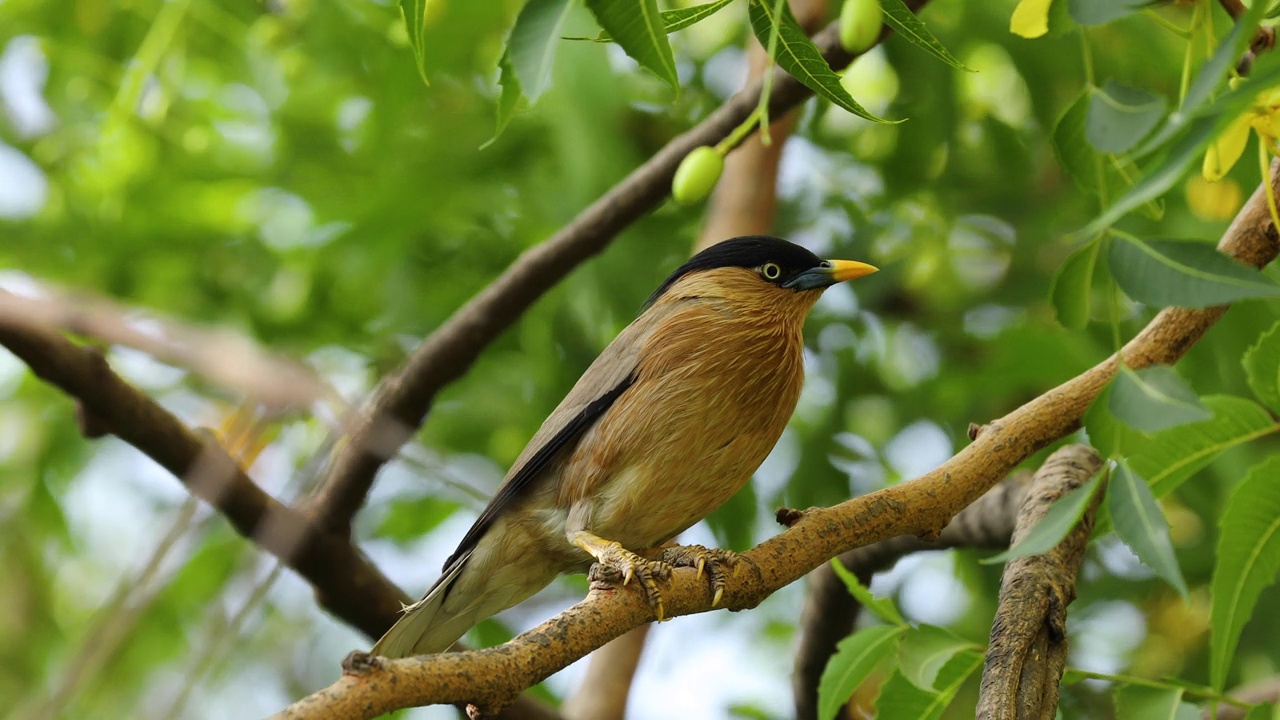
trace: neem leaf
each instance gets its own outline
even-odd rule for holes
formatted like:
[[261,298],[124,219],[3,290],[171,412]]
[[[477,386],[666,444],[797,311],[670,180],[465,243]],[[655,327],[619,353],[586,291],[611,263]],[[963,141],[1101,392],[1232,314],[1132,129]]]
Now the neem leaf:
[[535,102],[549,85],[551,72],[562,27],[572,7],[570,0],[528,0],[517,17],[508,39],[504,58],[509,64],[519,82],[519,86],[531,102]]
[[1258,62],[1247,81],[1231,92],[1222,94],[1208,107],[1192,111],[1186,102],[1181,110],[1172,114],[1164,127],[1133,154],[1141,155],[1166,147],[1165,153],[1146,170],[1146,174],[1078,234],[1087,237],[1098,234],[1132,210],[1160,196],[1182,178],[1186,170],[1200,159],[1206,147],[1242,113],[1249,108],[1257,94],[1280,82],[1280,58],[1268,55]]
[[677,90],[679,86],[673,54],[667,37],[665,25],[657,7],[656,0],[586,0],[586,4],[602,28],[635,60]]
[[909,680],[900,670],[894,672],[884,684],[876,701],[876,720],[939,720],[967,679],[982,666],[984,658],[981,652],[962,651],[943,666],[934,681],[935,690],[922,689]]
[[415,64],[424,83],[429,85],[425,65],[424,38],[427,0],[400,0],[399,4],[405,24],[411,47],[415,57]]
[[818,690],[818,720],[832,720],[865,678],[885,659],[892,655],[905,628],[894,626],[875,626],[857,632],[840,641],[834,654],[830,659],[820,679]]
[[749,18],[753,31],[764,47],[770,47],[770,36],[775,25],[778,29],[774,61],[787,72],[818,95],[857,116],[876,122],[890,122],[873,115],[856,102],[840,82],[839,76],[833,71],[818,49],[801,28],[787,5],[783,3],[781,17],[775,17],[772,3],[768,0],[750,0],[748,6]]
[[900,647],[899,654],[899,670],[909,681],[920,689],[932,691],[940,671],[954,656],[963,651],[977,648],[975,644],[958,636],[944,628],[927,624],[922,625],[907,632]]
[[838,558],[834,558],[831,562],[833,571],[841,579],[852,596],[865,608],[887,623],[905,627],[907,623],[891,598],[876,597],[856,576],[844,566]]
[[1104,24],[1121,18],[1138,11],[1150,4],[1152,0],[1069,0],[1068,6],[1071,17],[1078,23],[1085,26]]
[[1086,135],[1090,143],[1099,151],[1112,154],[1120,154],[1134,146],[1154,128],[1163,117],[1167,103],[1164,96],[1146,90],[1130,87],[1110,80],[1104,88],[1093,88],[1086,127]]
[[[693,25],[713,15],[736,0],[714,0],[716,1],[688,7],[680,7],[661,12],[661,19],[666,33],[669,34]],[[600,42],[612,42],[613,38],[608,32],[602,30],[598,37],[590,38],[564,38],[576,40],[590,40]]]
[[881,0],[885,24],[909,42],[954,68],[973,72],[973,70],[960,62],[946,49],[928,29],[926,25],[900,0]]
[[1117,689],[1114,693],[1117,717],[1129,720],[1174,720],[1184,692],[1183,688],[1171,687],[1157,688],[1139,685],[1126,685]]
[[1070,329],[1082,329],[1087,325],[1090,317],[1090,299],[1092,279],[1101,243],[1097,239],[1073,251],[1055,275],[1052,282],[1050,293],[1059,323]]
[[1242,631],[1253,611],[1262,590],[1275,582],[1280,569],[1280,485],[1275,481],[1280,472],[1280,456],[1274,455],[1252,468],[1231,495],[1220,521],[1220,532],[1211,587],[1211,645],[1210,662],[1211,684],[1215,689],[1222,690]]
[[1126,236],[1118,236],[1110,243],[1109,268],[1120,287],[1134,300],[1158,307],[1172,306],[1201,308],[1224,304],[1245,298],[1280,297],[1280,286],[1258,270],[1239,263],[1205,243],[1168,241],[1146,241]]
[[520,107],[525,98],[520,82],[512,66],[509,55],[509,48],[499,60],[500,75],[499,82],[501,89],[496,108],[496,125],[493,137],[484,144],[481,149],[488,147],[502,134]]
[[1099,188],[1099,175],[1098,154],[1086,140],[1086,126],[1090,103],[1090,93],[1086,89],[1064,112],[1055,125],[1052,135],[1052,144],[1060,165],[1073,179],[1080,191],[1092,194],[1097,193]]
[[1275,411],[1280,411],[1280,322],[1259,337],[1258,341],[1245,352],[1242,361],[1250,387],[1258,398]]
[[1084,416],[1084,423],[1089,442],[1102,456],[1112,459],[1119,459],[1130,456],[1151,442],[1151,436],[1136,430],[1115,418],[1110,409],[1110,399],[1115,383],[1109,383],[1089,407]]
[[1169,366],[1157,365],[1135,371],[1122,365],[1112,384],[1109,409],[1118,420],[1141,432],[1152,433],[1182,424],[1208,419],[1213,415],[1200,401],[1193,389]]
[[686,7],[677,8],[662,12],[661,16],[667,33],[671,33],[695,24],[717,12],[736,0],[718,0],[708,3]]
[[994,564],[1022,557],[1041,554],[1057,546],[1077,523],[1092,499],[1099,486],[1102,470],[1083,485],[1058,499],[1034,527],[1010,549],[995,556],[982,560],[983,564]]
[[1140,559],[1177,590],[1185,601],[1188,597],[1188,591],[1174,552],[1167,522],[1145,481],[1132,472],[1126,463],[1121,462],[1113,476],[1108,489],[1108,509],[1116,533]]
[[1147,480],[1156,499],[1164,497],[1225,450],[1275,432],[1280,429],[1266,410],[1254,402],[1238,397],[1220,395],[1200,398],[1213,414],[1212,419],[1168,429],[1155,435],[1149,443],[1129,456],[1129,465],[1136,473]]

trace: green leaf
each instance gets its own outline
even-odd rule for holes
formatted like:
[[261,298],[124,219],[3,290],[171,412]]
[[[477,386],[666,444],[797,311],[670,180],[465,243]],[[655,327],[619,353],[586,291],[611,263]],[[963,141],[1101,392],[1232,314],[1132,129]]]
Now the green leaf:
[[1117,420],[1109,408],[1114,384],[1108,384],[1094,401],[1086,412],[1084,419],[1084,424],[1090,444],[1105,457],[1113,459],[1128,457],[1146,445],[1151,441],[1151,436],[1136,430],[1128,425]]
[[1050,293],[1059,323],[1069,329],[1083,329],[1088,323],[1090,316],[1091,285],[1101,242],[1094,240],[1074,251],[1068,258],[1053,278]]
[[1116,708],[1116,717],[1128,720],[1175,720],[1184,692],[1183,688],[1173,687],[1163,687],[1159,688],[1137,685],[1126,685],[1114,690],[1114,697]]
[[941,668],[933,682],[937,690],[922,689],[909,680],[900,670],[894,672],[882,687],[876,703],[876,720],[938,720],[952,702],[962,686],[983,664],[983,655],[977,652],[963,651],[956,655]]
[[769,47],[770,34],[776,24],[778,29],[774,61],[787,72],[818,95],[853,114],[874,122],[890,122],[873,115],[856,102],[840,82],[839,76],[834,73],[818,49],[804,32],[785,3],[780,18],[774,18],[774,10],[769,0],[750,0],[748,7],[750,21],[753,31],[764,47]]
[[[1202,105],[1211,99],[1232,72],[1241,55],[1251,43],[1260,22],[1267,3],[1252,3],[1240,17],[1236,18],[1228,35],[1218,46],[1212,56],[1201,68],[1195,79],[1190,86],[1184,99],[1181,110],[1184,114]],[[1263,87],[1251,91],[1250,100]],[[1241,89],[1254,83],[1245,82]],[[1233,113],[1232,118],[1239,114]],[[1253,78],[1258,79],[1256,73]]]
[[1152,433],[1172,427],[1209,418],[1213,415],[1200,401],[1196,394],[1171,366],[1157,365],[1135,371],[1122,365],[1112,383],[1109,408],[1116,419],[1141,432]]
[[1059,498],[1035,526],[1010,549],[995,556],[982,560],[982,564],[996,564],[1022,557],[1041,554],[1050,550],[1060,543],[1063,539],[1077,523],[1088,506],[1099,486],[1102,475],[1101,470],[1082,486]]
[[1111,519],[1117,534],[1142,562],[1150,567],[1178,591],[1184,601],[1188,601],[1188,590],[1174,552],[1167,522],[1155,500],[1147,483],[1122,462],[1113,476],[1108,489],[1108,506]]
[[634,59],[643,67],[651,71],[674,89],[679,90],[679,83],[672,51],[666,35],[666,31],[655,0],[586,0],[587,7],[591,10],[600,26]]
[[1255,395],[1274,411],[1280,412],[1280,321],[1269,330],[1260,336],[1257,342],[1246,351],[1242,359],[1248,382]]
[[899,670],[909,681],[920,689],[932,691],[940,671],[954,656],[963,651],[979,649],[975,644],[957,636],[950,631],[934,625],[923,624],[907,632],[899,649]]
[[1150,4],[1152,0],[1069,0],[1068,7],[1071,17],[1078,23],[1085,26],[1105,24],[1121,18],[1138,11]]
[[1093,194],[1098,193],[1098,155],[1087,142],[1086,127],[1091,95],[1087,90],[1078,96],[1059,118],[1052,133],[1052,144],[1060,165],[1073,179],[1080,191]]
[[885,24],[909,43],[913,44],[947,64],[955,68],[972,72],[974,71],[960,62],[946,49],[928,29],[926,25],[900,0],[881,0]]
[[400,7],[415,60],[415,64],[424,83],[429,86],[425,64],[425,46],[424,42],[427,0],[400,0]]
[[1147,480],[1156,499],[1163,498],[1218,455],[1228,449],[1275,432],[1280,429],[1266,410],[1252,401],[1232,396],[1206,396],[1201,400],[1213,413],[1213,419],[1169,429],[1156,435],[1149,444],[1130,456],[1129,464],[1133,471]]
[[1171,115],[1171,120],[1134,154],[1141,155],[1166,147],[1168,151],[1149,167],[1142,178],[1077,234],[1086,237],[1096,235],[1132,210],[1160,196],[1182,178],[1186,170],[1199,159],[1207,146],[1237,117],[1249,107],[1258,93],[1280,82],[1280,59],[1266,55],[1255,67],[1248,80],[1233,91],[1222,95],[1209,107],[1192,113],[1184,101],[1184,109]]
[[1091,95],[1086,128],[1086,136],[1092,146],[1101,152],[1113,154],[1120,154],[1133,147],[1157,125],[1164,115],[1167,103],[1163,96],[1146,90],[1130,87],[1110,80],[1104,88],[1094,88]]
[[838,558],[833,558],[831,562],[832,569],[843,582],[850,593],[862,606],[887,623],[905,627],[907,623],[891,598],[883,598],[877,597],[850,571],[844,566]]
[[877,626],[862,630],[841,640],[823,672],[818,687],[819,720],[832,720],[865,678],[883,661],[892,655],[905,630],[896,626]]
[[1243,265],[1217,251],[1210,245],[1198,242],[1146,241],[1126,236],[1117,236],[1111,243],[1109,254],[1109,268],[1115,280],[1130,298],[1157,307],[1175,306],[1191,308],[1201,308],[1225,304],[1245,298],[1280,297],[1280,286],[1256,269]]
[[1274,455],[1252,468],[1231,495],[1220,521],[1220,532],[1211,586],[1211,642],[1210,665],[1211,685],[1218,690],[1223,689],[1242,630],[1252,614],[1261,591],[1275,582],[1280,569],[1280,482],[1280,455]]
[[662,19],[667,33],[674,32],[693,25],[713,15],[736,0],[717,0],[708,3],[686,7],[677,8],[662,12]]
[[[562,27],[572,8],[571,0],[528,0],[517,17],[507,41],[506,50],[503,57],[519,82],[519,87],[531,103],[536,101],[549,85],[551,72]],[[504,93],[507,85],[503,83]]]
[[496,108],[496,122],[494,136],[481,147],[482,150],[492,144],[504,131],[517,111],[521,108],[525,97],[519,80],[510,61],[509,50],[506,50],[499,61],[500,74],[499,83],[501,89]]
[[[666,34],[669,34],[693,25],[713,15],[736,0],[715,0],[715,1],[693,6],[677,8],[661,12],[661,17]],[[589,40],[599,42],[613,42],[612,36],[606,31],[602,31],[597,37],[589,38],[564,38],[576,40]]]

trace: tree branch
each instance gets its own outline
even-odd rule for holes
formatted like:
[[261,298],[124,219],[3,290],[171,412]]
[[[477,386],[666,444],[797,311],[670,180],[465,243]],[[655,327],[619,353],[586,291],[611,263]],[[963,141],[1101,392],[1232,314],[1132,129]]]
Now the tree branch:
[[[1005,567],[983,674],[977,712],[978,720],[1052,720],[1056,713],[1060,680],[1067,660],[1066,608],[1075,598],[1076,578],[1105,487],[1098,488],[1086,513],[1061,542],[1046,553],[1013,559]],[[1081,487],[1102,468],[1103,460],[1092,448],[1082,445],[1070,445],[1055,451],[1036,474],[1019,512],[1011,543],[1018,543],[1047,513],[1054,503],[1071,491]]]
[[112,433],[143,452],[181,480],[190,492],[220,511],[237,530],[303,576],[314,586],[319,604],[374,638],[395,622],[402,603],[411,601],[342,536],[322,531],[302,514],[274,499],[249,478],[211,435],[190,430],[176,417],[120,378],[95,349],[79,346],[56,333],[6,314],[0,314],[0,342],[32,368],[35,374],[80,401],[83,407]]
[[[675,138],[546,241],[522,253],[504,273],[462,307],[412,352],[400,369],[384,380],[374,397],[362,408],[348,442],[341,445],[331,459],[330,470],[308,511],[322,527],[349,533],[350,522],[364,501],[377,472],[422,423],[438,391],[464,374],[482,350],[505,330],[528,307],[585,260],[603,250],[619,232],[666,199],[675,170],[683,158],[696,147],[716,144],[749,116],[758,103],[762,84],[758,81],[726,102],[694,128]],[[774,73],[769,106],[771,115],[781,116],[810,97],[811,91],[780,69]],[[843,67],[855,57],[841,48],[834,23],[813,38],[832,67]],[[907,5],[915,12],[929,0],[908,0]],[[880,39],[890,34],[886,27]]]
[[[933,543],[912,535],[894,537],[846,552],[838,558],[863,584],[869,584],[875,574],[890,568],[905,556],[919,551],[961,548],[1003,549],[1008,547],[1019,507],[1026,493],[1030,473],[1020,471],[990,490],[977,501],[960,512]],[[807,576],[809,588],[800,622],[801,639],[797,648],[792,680],[796,720],[815,720],[818,716],[817,694],[820,678],[839,641],[851,633],[861,607],[828,564],[823,564]]]
[[[919,478],[829,507],[791,514],[791,528],[743,554],[748,569],[729,583],[722,605],[733,611],[750,608],[831,558],[855,548],[907,533],[935,539],[955,514],[971,504],[1032,453],[1078,429],[1085,411],[1116,372],[1121,357],[1130,368],[1174,363],[1222,316],[1226,306],[1199,310],[1165,308],[1118,354],[986,426],[974,442],[942,465]],[[502,646],[477,651],[388,660],[359,654],[352,669],[336,682],[286,709],[278,718],[367,718],[401,707],[437,703],[474,703],[482,707],[500,707],[523,690],[618,636],[654,618],[650,607],[637,591],[596,585],[584,601]],[[1280,242],[1270,220],[1261,186],[1240,211],[1218,247],[1222,252],[1258,268],[1276,257]],[[711,594],[705,580],[696,579],[694,569],[677,569],[662,594],[668,617],[711,611]],[[1268,182],[1276,184],[1278,165],[1273,164]]]
[[[310,583],[321,607],[375,639],[398,620],[402,605],[412,601],[351,544],[349,537],[322,530],[303,514],[271,497],[248,477],[211,434],[190,430],[176,417],[118,376],[95,348],[79,346],[40,325],[44,316],[0,312],[0,343],[26,363],[36,375],[75,398],[101,431],[112,433],[150,457],[182,481],[188,490],[224,515],[236,531],[276,557]],[[548,720],[559,717],[543,704],[523,697],[510,716]],[[11,309],[10,294],[0,291],[0,308]]]

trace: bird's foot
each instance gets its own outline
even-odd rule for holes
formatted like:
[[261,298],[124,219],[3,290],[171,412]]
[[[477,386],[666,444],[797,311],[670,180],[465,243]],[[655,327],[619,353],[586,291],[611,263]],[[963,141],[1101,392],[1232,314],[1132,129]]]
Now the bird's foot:
[[577,531],[570,537],[571,542],[591,555],[599,565],[614,571],[620,576],[622,586],[628,585],[633,579],[637,580],[659,622],[665,619],[664,605],[658,586],[658,581],[667,582],[671,574],[671,566],[664,561],[647,559],[625,548],[618,542],[603,539],[584,531]]
[[712,607],[719,605],[727,584],[727,571],[736,577],[742,562],[737,553],[726,550],[695,545],[663,547],[658,559],[672,567],[692,567],[697,569],[699,579],[706,572],[713,592]]

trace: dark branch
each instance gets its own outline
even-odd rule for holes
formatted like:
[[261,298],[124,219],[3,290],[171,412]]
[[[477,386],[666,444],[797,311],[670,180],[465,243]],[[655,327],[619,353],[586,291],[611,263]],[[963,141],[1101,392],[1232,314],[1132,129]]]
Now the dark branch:
[[[1075,598],[1076,578],[1094,522],[1095,511],[1106,489],[1100,486],[1082,518],[1059,544],[1044,554],[1012,559],[1005,568],[983,674],[977,713],[978,720],[1052,720],[1056,713],[1060,681],[1067,659],[1066,608]],[[1054,452],[1037,473],[1018,513],[1012,543],[1024,538],[1060,498],[1083,485],[1101,469],[1103,460],[1091,447],[1071,444]]]
[[[898,536],[846,552],[838,558],[864,584],[869,584],[875,574],[891,568],[901,557],[920,551],[957,548],[998,549],[1008,547],[1019,507],[1026,492],[1029,473],[1017,473],[991,490],[957,515],[935,541],[928,542],[914,535]],[[797,649],[792,681],[797,720],[815,720],[818,716],[817,696],[819,680],[839,641],[851,633],[861,607],[827,563],[808,574],[808,595],[800,620],[801,640]]]

